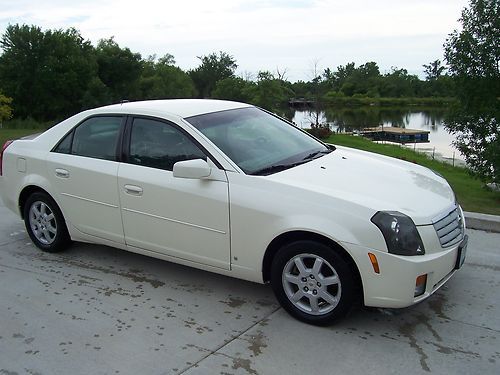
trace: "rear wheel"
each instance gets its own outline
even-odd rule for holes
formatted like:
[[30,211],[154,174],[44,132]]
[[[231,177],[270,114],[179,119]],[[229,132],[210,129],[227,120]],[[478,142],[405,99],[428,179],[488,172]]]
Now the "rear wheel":
[[333,249],[321,243],[313,241],[297,241],[284,246],[275,256],[272,266],[271,283],[276,296],[283,307],[293,316],[303,321],[311,324],[322,325],[330,324],[346,315],[352,306],[355,299],[355,284],[352,272],[347,262]]
[[29,196],[24,207],[24,220],[27,231],[31,239],[37,247],[46,252],[56,252],[64,250],[70,243],[70,239],[62,213],[54,200],[47,194],[43,192],[35,192]]

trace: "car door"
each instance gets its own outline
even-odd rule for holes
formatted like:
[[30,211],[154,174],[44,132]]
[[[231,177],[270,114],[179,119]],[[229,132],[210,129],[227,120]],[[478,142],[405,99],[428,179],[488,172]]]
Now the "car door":
[[119,243],[124,243],[124,237],[118,198],[117,177],[118,172],[117,151],[121,133],[125,123],[125,116],[97,116],[86,119],[76,127],[49,153],[47,160],[48,176],[57,193],[57,199],[67,222],[82,233],[102,238]]
[[229,210],[228,184],[225,172],[221,170],[216,170],[217,179],[190,179],[173,177],[173,165],[178,161],[194,159],[207,159],[207,154],[187,133],[175,124],[155,119],[138,117],[129,120],[126,133],[125,162],[120,165],[118,173],[118,183],[126,245],[229,270],[230,256]]

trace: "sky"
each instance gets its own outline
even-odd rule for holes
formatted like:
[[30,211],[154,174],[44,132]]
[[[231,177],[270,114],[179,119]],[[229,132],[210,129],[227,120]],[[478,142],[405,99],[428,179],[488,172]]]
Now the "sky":
[[71,27],[78,29],[83,37],[95,45],[99,39],[113,37],[120,46],[129,48],[145,57],[154,54],[161,56],[167,53],[174,55],[177,65],[185,70],[199,66],[199,57],[215,51],[225,51],[235,58],[238,64],[237,75],[251,77],[261,70],[286,72],[286,78],[291,81],[308,80],[314,78],[314,67],[321,71],[327,67],[334,70],[340,65],[354,62],[359,65],[369,61],[377,62],[382,73],[389,72],[392,67],[403,68],[423,78],[423,65],[438,59],[443,60],[443,43],[452,31],[461,27],[458,21],[462,9],[469,4],[467,0],[218,0],[196,1],[189,0],[0,0],[0,35],[9,24],[26,24],[39,26],[43,29],[65,29]]

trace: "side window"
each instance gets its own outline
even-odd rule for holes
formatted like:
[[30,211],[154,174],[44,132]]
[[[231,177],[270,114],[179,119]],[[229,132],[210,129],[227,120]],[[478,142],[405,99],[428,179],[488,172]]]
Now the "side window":
[[129,163],[144,166],[172,171],[175,163],[179,161],[195,159],[207,159],[206,155],[183,133],[175,127],[163,122],[147,119],[134,119],[131,131],[129,159]]
[[[116,149],[120,131],[122,124],[122,117],[95,117],[87,120],[80,124],[74,131],[71,149],[71,154],[76,155],[89,157],[108,160],[116,160]],[[59,146],[66,142],[65,140]]]
[[73,130],[68,134],[64,137],[64,138],[57,146],[54,150],[54,152],[60,153],[67,154],[71,153],[71,147],[73,138],[74,130]]

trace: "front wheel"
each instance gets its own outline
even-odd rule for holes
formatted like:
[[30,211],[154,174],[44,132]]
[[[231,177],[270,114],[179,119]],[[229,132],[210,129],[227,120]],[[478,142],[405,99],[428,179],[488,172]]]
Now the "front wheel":
[[354,302],[355,284],[352,272],[347,262],[333,249],[321,243],[313,241],[297,241],[284,246],[275,256],[272,266],[271,283],[275,294],[280,303],[290,314],[298,319],[311,324],[320,325],[330,324],[347,314]]
[[34,192],[27,200],[24,207],[24,219],[26,228],[29,235],[34,244],[43,251],[50,252],[56,252],[64,250],[70,244],[70,239],[62,213],[56,203],[48,194],[41,192]]

